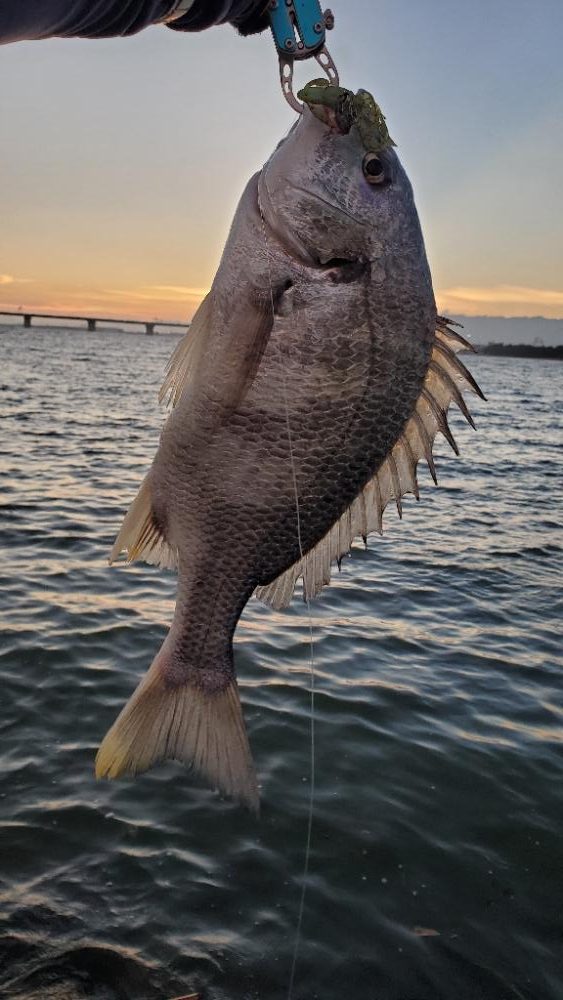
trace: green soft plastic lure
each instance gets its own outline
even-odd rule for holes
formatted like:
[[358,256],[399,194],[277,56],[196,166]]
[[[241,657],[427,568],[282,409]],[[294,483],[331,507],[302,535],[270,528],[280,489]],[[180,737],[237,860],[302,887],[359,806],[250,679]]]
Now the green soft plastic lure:
[[296,96],[305,103],[319,120],[344,134],[348,133],[354,124],[357,128],[366,151],[377,153],[388,147],[395,145],[389,134],[385,118],[380,108],[370,93],[360,88],[356,94],[343,87],[331,85],[326,79],[320,78],[309,82]]

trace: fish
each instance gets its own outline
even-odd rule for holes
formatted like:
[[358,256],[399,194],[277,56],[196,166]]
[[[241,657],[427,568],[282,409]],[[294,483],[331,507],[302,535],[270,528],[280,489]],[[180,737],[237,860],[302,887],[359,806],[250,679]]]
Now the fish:
[[413,190],[389,135],[382,112],[369,91],[353,92],[314,81],[303,90],[303,113],[242,193],[212,286],[168,364],[159,399],[171,405],[155,457],[124,520],[110,555],[110,563],[121,555],[178,571],[177,598],[170,630],[148,670],[102,742],[96,758],[96,775],[110,779],[142,772],[166,758],[182,761],[216,790],[258,812],[258,783],[243,716],[234,665],[233,636],[241,613],[252,595],[277,610],[289,605],[299,579],[307,602],[330,583],[332,568],[349,551],[354,540],[382,530],[382,511],[393,500],[401,517],[403,496],[411,492],[418,500],[417,465],[424,459],[436,481],[432,447],[439,431],[458,452],[445,414],[454,402],[472,424],[463,391],[482,392],[457,355],[471,346],[437,310]]

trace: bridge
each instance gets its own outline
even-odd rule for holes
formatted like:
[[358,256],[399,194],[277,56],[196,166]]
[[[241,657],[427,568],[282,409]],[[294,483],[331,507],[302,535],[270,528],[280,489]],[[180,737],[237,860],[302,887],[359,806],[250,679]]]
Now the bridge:
[[128,325],[137,326],[144,326],[146,334],[150,335],[154,334],[157,327],[188,329],[189,323],[181,323],[177,322],[133,320],[102,317],[92,317],[33,312],[21,310],[13,311],[0,309],[0,317],[8,316],[23,319],[23,328],[31,328],[33,319],[42,319],[72,321],[86,323],[88,331],[95,331],[98,324],[116,324],[120,326]]

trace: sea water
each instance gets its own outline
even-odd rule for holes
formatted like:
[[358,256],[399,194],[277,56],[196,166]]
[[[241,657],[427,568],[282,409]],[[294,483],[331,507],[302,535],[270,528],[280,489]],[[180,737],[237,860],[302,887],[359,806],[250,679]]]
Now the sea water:
[[[200,990],[208,1000],[286,998],[301,886],[310,788],[309,616],[302,600],[278,614],[251,600],[237,629],[235,656],[244,710],[261,785],[261,820],[214,793],[173,761],[135,780],[96,784],[92,767],[97,746],[159,647],[172,617],[175,575],[141,564],[108,568],[107,556],[122,517],[153,457],[164,415],[155,398],[175,338],[100,331],[13,328],[0,334],[0,997],[45,1000],[158,1000]],[[437,447],[438,490],[421,470],[421,500],[407,499],[402,522],[389,506],[382,535],[355,549],[312,608],[316,686],[316,791],[310,863],[294,997],[304,1000],[560,1000],[563,995],[563,901],[562,422],[563,368],[558,362],[472,357],[466,359],[490,401],[469,400],[479,426],[476,434],[457,416],[451,422],[463,454],[458,460],[443,442]]]

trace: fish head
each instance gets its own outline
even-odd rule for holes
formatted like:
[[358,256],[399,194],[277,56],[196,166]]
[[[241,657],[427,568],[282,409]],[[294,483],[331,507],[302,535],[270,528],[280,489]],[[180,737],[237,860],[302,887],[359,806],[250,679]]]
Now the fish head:
[[[263,169],[259,179],[259,197],[262,216],[286,250],[308,266],[322,266],[334,260],[358,259],[373,262],[409,247],[424,256],[423,242],[410,183],[396,153],[379,109],[369,94],[362,91],[351,97],[360,102],[347,113],[340,113],[330,107],[304,103],[303,113],[288,135],[279,145]],[[347,95],[352,93],[341,88],[326,88]]]

